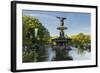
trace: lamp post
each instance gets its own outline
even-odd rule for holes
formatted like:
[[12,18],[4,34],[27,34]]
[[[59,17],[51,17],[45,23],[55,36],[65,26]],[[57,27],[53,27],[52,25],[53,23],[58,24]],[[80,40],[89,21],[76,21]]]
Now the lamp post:
[[[34,52],[34,61],[37,62],[38,61],[37,56],[38,58],[38,53],[36,51],[36,47],[35,45]],[[35,35],[36,40],[37,38],[38,32],[38,28],[36,28],[34,29],[35,33],[34,32]]]
[[35,28],[35,38],[37,38],[38,32],[38,28]]

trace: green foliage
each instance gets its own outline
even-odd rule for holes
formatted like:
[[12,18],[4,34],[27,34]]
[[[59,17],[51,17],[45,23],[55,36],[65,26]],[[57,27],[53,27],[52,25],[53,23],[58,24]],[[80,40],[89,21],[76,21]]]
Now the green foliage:
[[27,52],[23,51],[23,57],[22,55],[23,59],[23,62],[35,62],[34,57],[34,51],[31,51]]
[[70,37],[72,39],[73,43],[78,44],[87,44],[91,42],[91,40],[90,35],[86,35],[82,33],[77,34],[79,35],[74,35]]
[[[37,43],[37,39],[39,44],[43,44],[47,43],[49,38],[50,38],[50,35],[48,31],[36,17],[27,16],[23,16],[23,44],[30,44]],[[36,38],[35,35],[35,28],[38,28],[38,35]]]
[[83,49],[89,49],[91,48],[86,48],[87,45],[88,47],[92,45],[90,45],[91,43],[91,39],[90,35],[86,35],[82,33],[78,33],[80,34],[70,36],[70,38],[73,40],[70,42],[73,46],[74,44],[74,47],[78,48],[80,53],[81,53],[85,50]]
[[[40,56],[45,55],[46,55],[45,50],[46,52],[44,45],[47,43],[48,43],[48,41],[50,37],[50,35],[48,31],[39,20],[40,19],[38,19],[35,17],[27,16],[23,16],[22,18],[23,24],[23,62],[36,62],[40,59],[43,60],[41,59],[46,60]],[[36,38],[35,34],[35,31],[36,27],[38,29],[37,36]],[[27,51],[24,51],[25,50],[25,46],[27,46]],[[43,49],[39,48],[41,47],[44,47]]]

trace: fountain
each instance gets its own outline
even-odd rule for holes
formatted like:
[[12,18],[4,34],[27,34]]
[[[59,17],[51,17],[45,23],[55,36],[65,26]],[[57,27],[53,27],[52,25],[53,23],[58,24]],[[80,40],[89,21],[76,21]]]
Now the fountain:
[[61,31],[60,32],[59,37],[54,39],[52,39],[52,43],[53,42],[57,43],[54,45],[53,43],[52,48],[55,50],[56,54],[56,55],[54,59],[55,61],[66,60],[72,60],[72,56],[71,58],[68,54],[69,50],[71,50],[70,46],[67,44],[70,40],[71,42],[71,39],[65,37],[64,34],[64,30],[65,30],[68,28],[64,26],[64,20],[67,18],[63,17],[57,17],[60,21],[60,25],[61,26],[57,27],[57,30]]

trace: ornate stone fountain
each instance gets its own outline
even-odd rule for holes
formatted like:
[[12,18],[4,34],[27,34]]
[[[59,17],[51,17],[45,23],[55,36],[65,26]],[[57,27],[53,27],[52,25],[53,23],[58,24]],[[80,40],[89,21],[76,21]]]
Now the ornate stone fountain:
[[52,39],[52,43],[53,42],[57,43],[51,47],[55,50],[56,54],[56,55],[54,59],[54,60],[58,61],[63,60],[72,60],[71,56],[70,58],[68,54],[69,50],[71,50],[70,46],[67,44],[70,40],[71,42],[71,39],[65,37],[64,33],[64,29],[65,30],[68,28],[64,26],[64,20],[67,18],[63,17],[57,17],[60,21],[60,25],[61,26],[57,27],[57,31],[58,29],[60,33],[59,32],[59,37],[54,39]]

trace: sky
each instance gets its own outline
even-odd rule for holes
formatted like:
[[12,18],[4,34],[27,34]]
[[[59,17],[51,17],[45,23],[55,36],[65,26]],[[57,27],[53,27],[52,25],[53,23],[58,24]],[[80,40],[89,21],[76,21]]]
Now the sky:
[[46,27],[50,33],[51,36],[58,36],[59,34],[59,30],[55,29],[60,26],[59,22],[60,23],[59,19],[56,18],[57,16],[62,17],[64,17],[68,19],[64,20],[64,26],[68,28],[69,29],[65,30],[65,35],[70,35],[68,36],[73,35],[75,35],[82,32],[82,33],[89,34],[91,33],[91,14],[90,13],[86,13],[72,12],[61,12],[47,11],[42,11],[28,10],[23,10],[22,14],[23,12],[23,16],[24,15],[30,16],[38,18],[40,22],[45,26],[43,27]]

